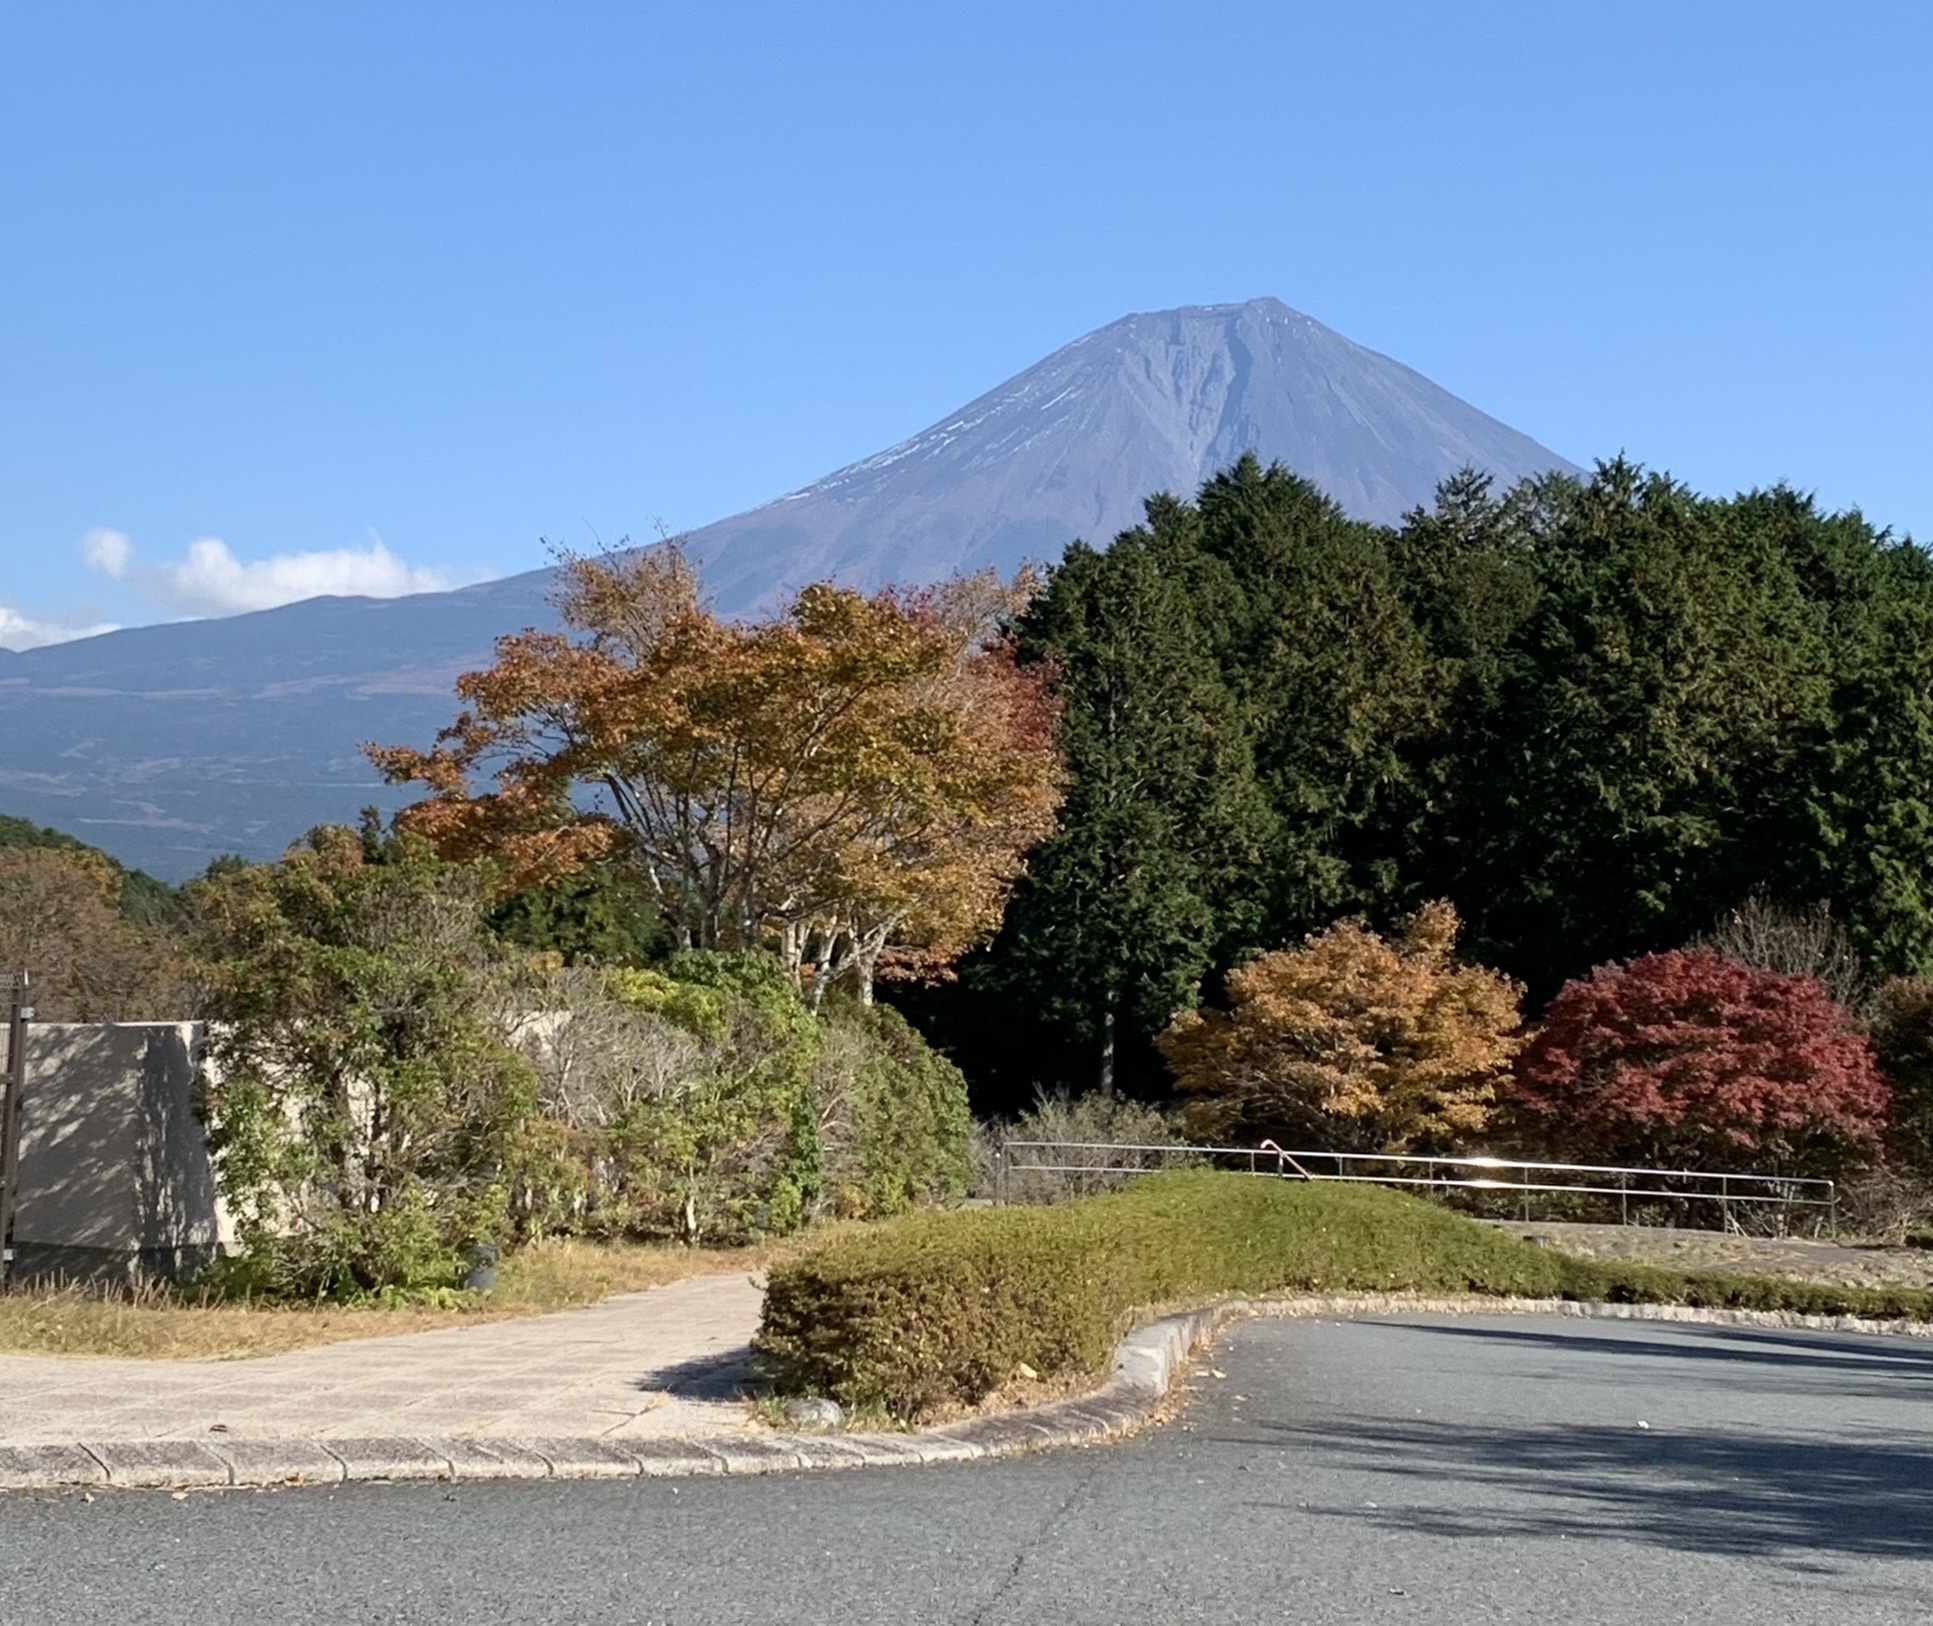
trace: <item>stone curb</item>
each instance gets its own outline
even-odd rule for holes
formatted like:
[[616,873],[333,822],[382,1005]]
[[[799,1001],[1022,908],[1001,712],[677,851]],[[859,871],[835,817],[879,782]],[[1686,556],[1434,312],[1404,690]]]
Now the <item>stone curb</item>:
[[0,1490],[241,1488],[411,1480],[450,1481],[738,1476],[817,1469],[902,1466],[1004,1457],[1045,1449],[1090,1445],[1134,1432],[1151,1420],[1189,1360],[1234,1321],[1259,1317],[1313,1317],[1391,1314],[1517,1314],[1933,1337],[1933,1323],[1677,1306],[1473,1297],[1362,1295],[1229,1301],[1158,1319],[1130,1333],[1117,1347],[1109,1379],[1098,1391],[1078,1398],[903,1434],[753,1434],[624,1441],[598,1437],[521,1439],[487,1437],[108,1442],[0,1447]]

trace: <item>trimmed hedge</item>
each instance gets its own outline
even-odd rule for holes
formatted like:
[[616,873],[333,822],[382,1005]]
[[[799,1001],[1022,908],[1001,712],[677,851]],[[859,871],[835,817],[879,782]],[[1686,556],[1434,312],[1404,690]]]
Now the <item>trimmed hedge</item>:
[[878,1407],[909,1421],[946,1406],[975,1404],[1026,1364],[1044,1376],[1103,1370],[1119,1337],[1150,1307],[1262,1294],[1376,1292],[1460,1293],[1697,1305],[1892,1318],[1933,1318],[1933,1292],[1826,1287],[1771,1278],[1698,1274],[1572,1258],[1530,1244],[1412,1197],[1379,1188],[1279,1181],[1213,1172],[1188,1172],[1144,1178],[1121,1192],[1058,1207],[930,1213],[835,1239],[772,1270],[756,1349],[781,1392],[827,1394],[854,1408]]

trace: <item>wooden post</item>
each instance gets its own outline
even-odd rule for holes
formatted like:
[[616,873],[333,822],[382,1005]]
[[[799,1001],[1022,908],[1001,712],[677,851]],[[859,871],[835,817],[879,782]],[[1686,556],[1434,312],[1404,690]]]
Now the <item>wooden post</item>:
[[22,1105],[26,1082],[27,1027],[33,1016],[29,974],[23,971],[9,978],[11,995],[4,1099],[0,1101],[0,1290],[10,1283],[13,1273]]

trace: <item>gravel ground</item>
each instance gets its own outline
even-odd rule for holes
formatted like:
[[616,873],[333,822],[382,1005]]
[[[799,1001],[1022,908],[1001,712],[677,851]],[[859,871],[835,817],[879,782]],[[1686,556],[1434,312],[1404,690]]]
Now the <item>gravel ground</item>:
[[1712,1269],[1783,1276],[1822,1284],[1868,1286],[1933,1287],[1933,1249],[1866,1247],[1791,1238],[1755,1238],[1710,1231],[1591,1224],[1496,1221],[1509,1233],[1543,1241],[1550,1247],[1584,1258],[1630,1261],[1679,1269]]

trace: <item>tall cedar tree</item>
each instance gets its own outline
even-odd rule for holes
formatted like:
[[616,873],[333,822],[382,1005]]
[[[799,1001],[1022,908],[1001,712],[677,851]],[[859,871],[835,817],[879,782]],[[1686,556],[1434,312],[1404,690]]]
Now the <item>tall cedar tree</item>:
[[1812,749],[1810,785],[1813,838],[1798,849],[1816,855],[1821,889],[1836,901],[1859,949],[1880,974],[1933,976],[1933,593],[1888,603],[1849,644],[1836,694],[1832,724]]
[[1392,566],[1388,532],[1350,520],[1330,497],[1278,464],[1264,468],[1252,453],[1202,486],[1192,515],[1173,505],[1197,533],[1199,550],[1219,566],[1220,591],[1203,594],[1201,611],[1209,638],[1254,734],[1256,771],[1275,818],[1267,870],[1248,879],[1266,901],[1267,915],[1245,946],[1279,945],[1357,911],[1385,915],[1397,892],[1398,874],[1387,832],[1408,804],[1406,744],[1432,728],[1438,702],[1426,652]]
[[1076,1072],[1111,1088],[1118,1059],[1142,1074],[1155,1065],[1151,1041],[1244,954],[1327,925],[1340,913],[1386,908],[1397,880],[1382,828],[1405,803],[1403,742],[1428,728],[1433,707],[1424,650],[1392,573],[1385,533],[1350,520],[1308,481],[1249,456],[1205,484],[1192,504],[1164,494],[1148,501],[1146,526],[1123,535],[1106,554],[1072,548],[1023,627],[1022,657],[1054,671],[1063,709],[1059,738],[1070,780],[1057,834],[1033,857],[984,977],[1087,1058]]
[[[1821,613],[1776,537],[1724,504],[1702,500],[1666,479],[1621,462],[1601,466],[1589,484],[1545,481],[1503,512],[1477,515],[1480,551],[1448,572],[1448,593],[1427,580],[1414,584],[1452,697],[1418,776],[1433,798],[1407,833],[1386,831],[1410,888],[1450,896],[1471,923],[1474,951],[1548,994],[1564,973],[1601,960],[1680,942],[1756,888],[1791,889],[1779,868],[1801,805],[1803,743],[1829,706],[1831,653]],[[1412,518],[1398,552],[1422,572],[1442,553],[1427,533],[1445,522],[1442,504],[1436,516]]]
[[1126,533],[1105,554],[1076,543],[1021,624],[1021,658],[1052,674],[1062,705],[1057,737],[1068,780],[1058,832],[1031,856],[990,963],[979,975],[1074,1041],[1089,1059],[1088,1078],[1111,1093],[1120,1057],[1146,1063],[1152,1043],[1228,943],[1252,932],[1257,907],[1249,879],[1265,860],[1271,823],[1255,780],[1248,732],[1197,617],[1206,592],[1191,510],[1166,498],[1149,503],[1150,526]]

